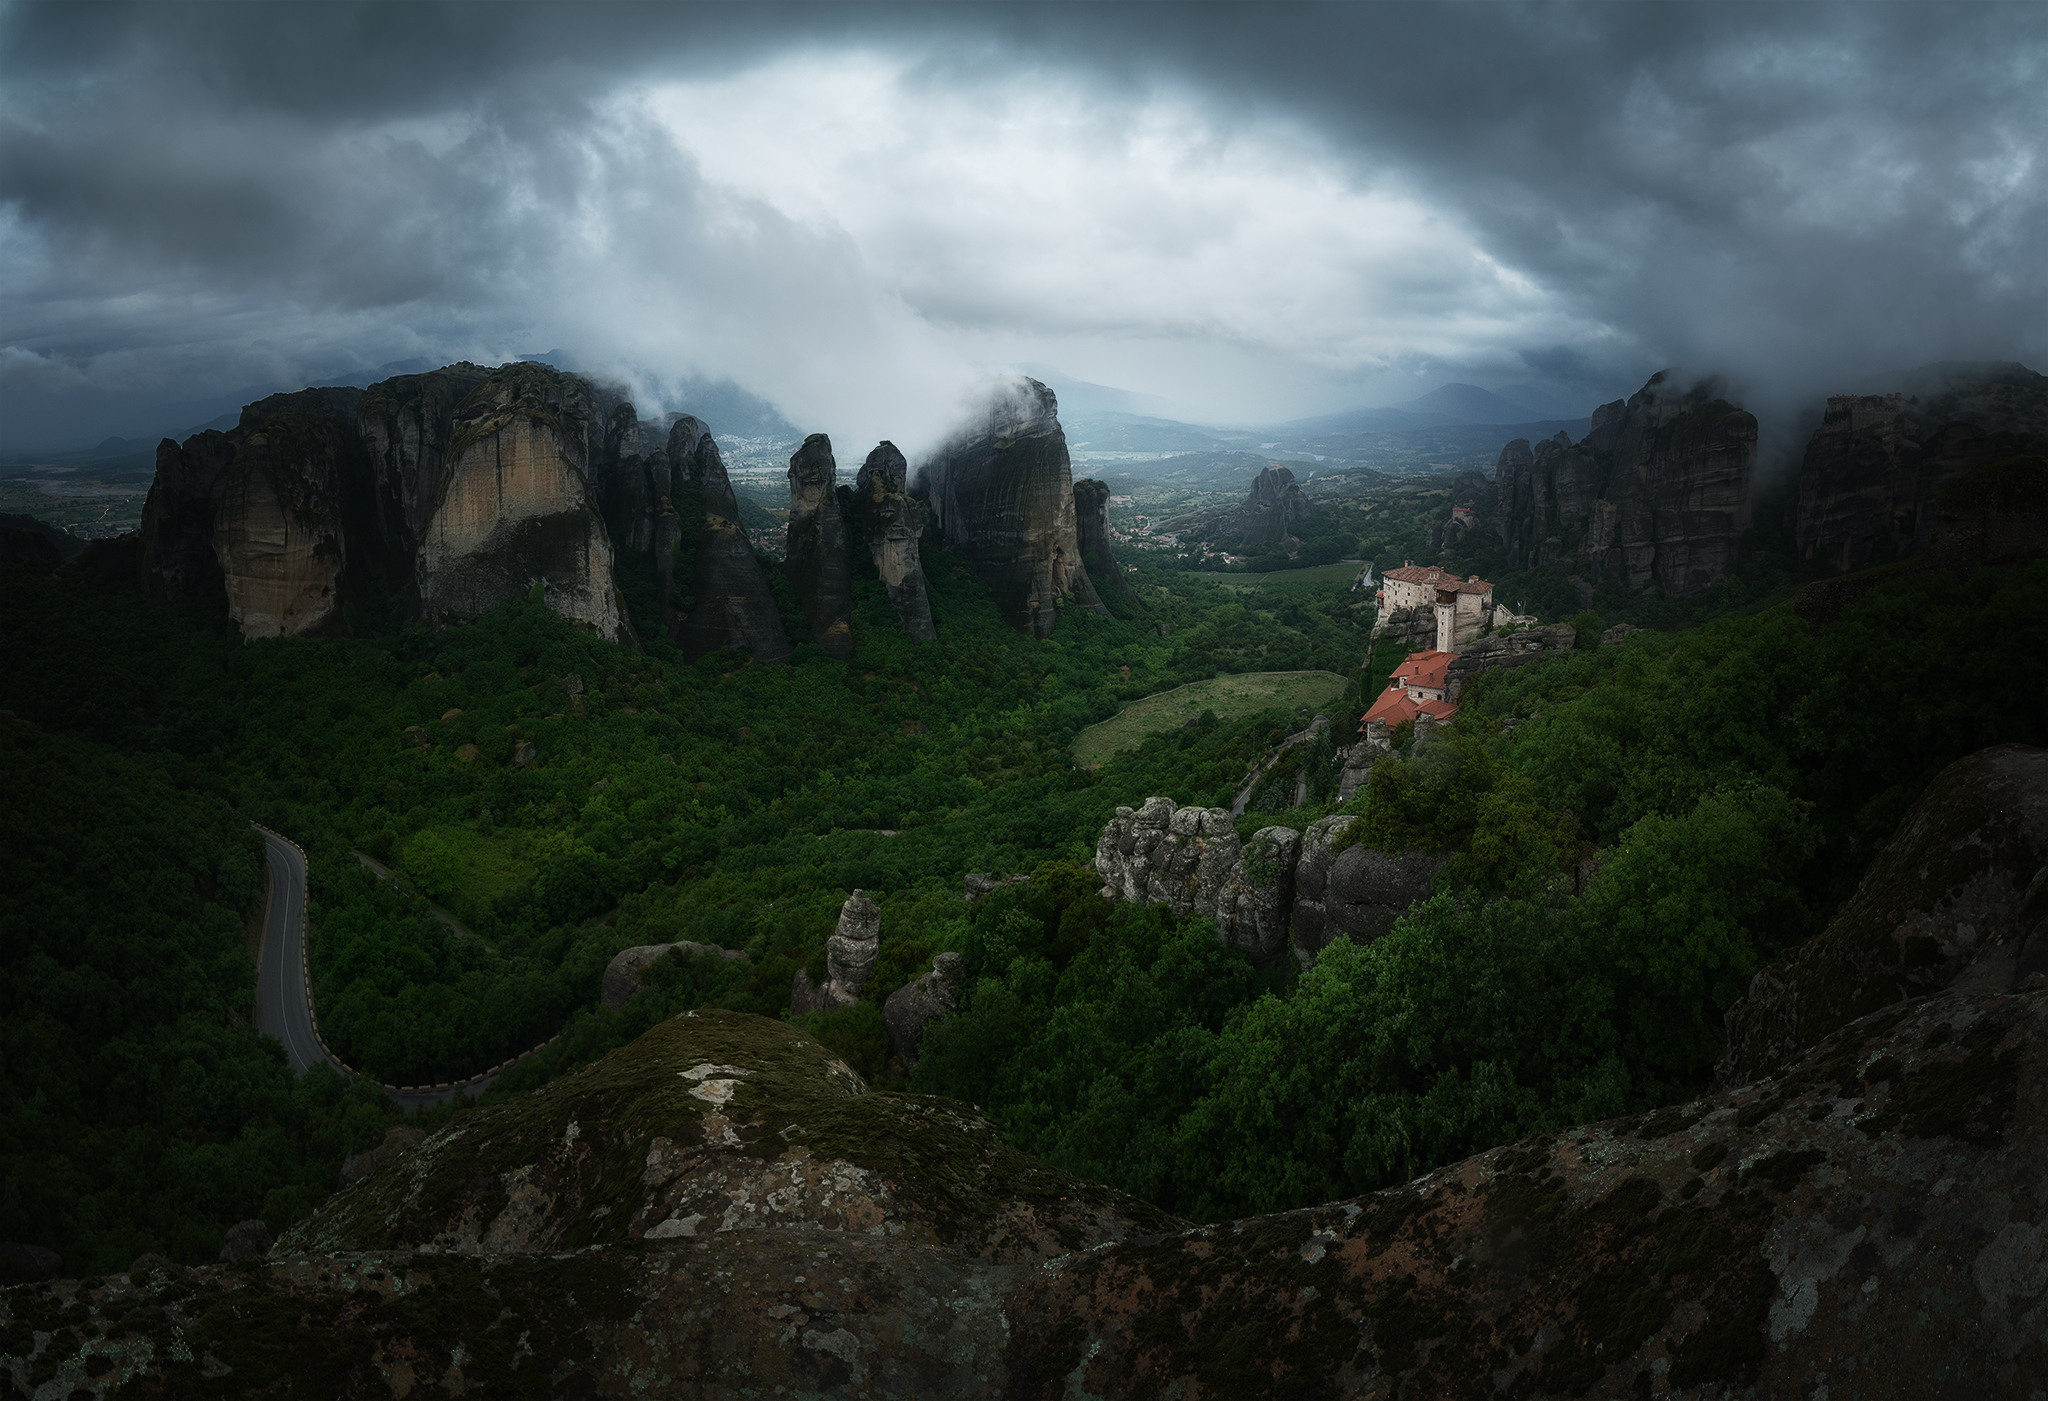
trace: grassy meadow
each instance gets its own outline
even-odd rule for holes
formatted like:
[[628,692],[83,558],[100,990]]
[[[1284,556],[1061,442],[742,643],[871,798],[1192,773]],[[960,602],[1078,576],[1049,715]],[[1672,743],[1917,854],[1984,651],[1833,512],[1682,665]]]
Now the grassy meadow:
[[1167,732],[1199,717],[1205,710],[1214,712],[1220,722],[1231,723],[1266,710],[1320,709],[1341,694],[1348,680],[1329,671],[1287,671],[1222,676],[1192,683],[1134,702],[1112,718],[1082,730],[1072,745],[1075,763],[1093,769],[1116,753],[1137,748],[1147,736]]

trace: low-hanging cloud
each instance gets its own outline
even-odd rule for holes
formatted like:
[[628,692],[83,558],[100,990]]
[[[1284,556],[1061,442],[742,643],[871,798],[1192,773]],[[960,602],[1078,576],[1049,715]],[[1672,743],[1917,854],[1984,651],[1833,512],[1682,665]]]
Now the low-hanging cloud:
[[852,448],[886,435],[909,446],[941,432],[980,366],[1036,359],[1242,422],[1405,396],[1447,378],[1538,380],[1586,401],[1624,391],[1662,363],[1733,374],[1761,403],[1937,357],[2040,358],[2048,344],[2048,197],[2039,143],[2048,122],[2048,69],[2038,11],[2026,6],[889,7],[18,5],[0,12],[0,387],[6,447],[91,434],[115,405],[178,403],[416,357],[496,359],[561,345],[663,409],[692,377],[733,378]]

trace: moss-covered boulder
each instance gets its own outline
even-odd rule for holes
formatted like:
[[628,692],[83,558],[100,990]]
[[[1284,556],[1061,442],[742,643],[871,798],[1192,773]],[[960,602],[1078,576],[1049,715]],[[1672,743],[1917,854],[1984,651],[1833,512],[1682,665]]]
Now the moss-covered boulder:
[[1033,1261],[1136,1233],[1175,1230],[1184,1224],[1136,1200],[1049,1167],[1001,1143],[993,1125],[965,1104],[936,1098],[871,1092],[851,1068],[787,1023],[739,1013],[703,1009],[671,1019],[604,1059],[533,1093],[465,1116],[340,1193],[282,1240],[275,1251],[409,1250],[488,1255],[551,1252],[645,1240],[689,1239],[758,1228],[809,1228],[952,1247],[991,1261]]
[[1971,755],[1944,768],[1912,808],[1847,905],[1821,935],[1801,946],[1785,963],[1758,973],[1748,993],[1727,1012],[1728,1046],[1717,1072],[1719,1083],[1737,1086],[1766,1074],[1862,1014],[1966,980],[1972,989],[2001,990],[2015,982],[2026,938],[2048,912],[2048,791],[2048,750],[2006,744]]

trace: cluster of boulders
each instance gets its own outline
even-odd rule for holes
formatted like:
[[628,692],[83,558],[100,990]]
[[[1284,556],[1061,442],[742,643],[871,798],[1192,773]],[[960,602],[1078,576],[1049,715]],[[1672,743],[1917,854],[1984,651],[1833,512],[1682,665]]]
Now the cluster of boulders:
[[1120,807],[1098,840],[1095,861],[1106,899],[1167,906],[1177,914],[1214,918],[1221,941],[1261,961],[1275,960],[1290,950],[1299,962],[1312,965],[1318,952],[1340,934],[1362,943],[1380,937],[1417,901],[1427,897],[1449,854],[1417,851],[1386,853],[1354,844],[1355,816],[1319,818],[1303,831],[1276,825],[1258,829],[1247,842],[1239,839],[1230,813],[1224,808],[1180,807],[1165,797],[1152,797],[1141,808]]
[[615,1008],[623,1006],[639,989],[646,970],[659,959],[676,950],[685,956],[712,955],[731,960],[748,961],[745,953],[718,946],[688,941],[672,942],[631,947],[616,954],[607,966],[601,984],[601,1000],[606,1007]]

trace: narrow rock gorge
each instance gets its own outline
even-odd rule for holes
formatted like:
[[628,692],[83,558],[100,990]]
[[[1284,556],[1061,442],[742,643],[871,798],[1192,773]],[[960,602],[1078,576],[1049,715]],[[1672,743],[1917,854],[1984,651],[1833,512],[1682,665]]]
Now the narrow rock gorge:
[[1077,529],[1071,463],[1053,392],[1037,380],[1021,379],[998,388],[978,418],[934,453],[911,488],[931,515],[929,528],[944,547],[963,553],[992,593],[1006,623],[1038,639],[1050,636],[1057,622],[1058,600],[1067,596],[1076,605],[1107,614],[1083,566]]

